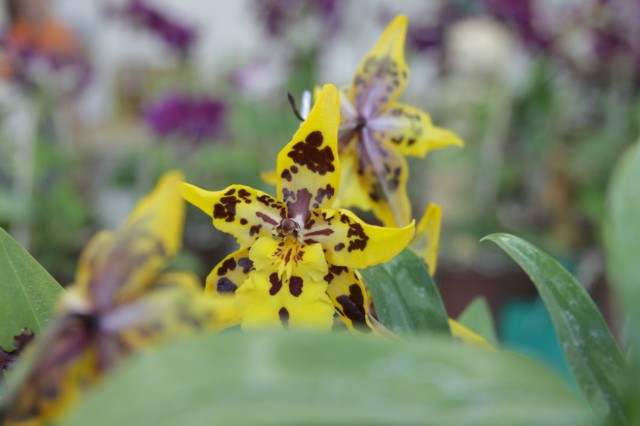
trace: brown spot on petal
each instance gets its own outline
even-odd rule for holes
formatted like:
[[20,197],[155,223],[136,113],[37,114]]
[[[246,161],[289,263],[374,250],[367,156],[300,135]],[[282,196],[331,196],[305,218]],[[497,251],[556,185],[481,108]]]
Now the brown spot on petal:
[[288,310],[284,307],[283,307],[278,311],[280,321],[281,321],[284,328],[287,328],[288,326],[289,318],[289,314]]
[[277,294],[282,287],[282,282],[278,276],[278,274],[274,272],[274,273],[270,274],[269,278],[270,284],[271,282],[271,287],[269,291],[269,294],[273,296],[273,295]]
[[335,192],[335,190],[333,186],[329,184],[327,184],[325,188],[320,188],[317,192],[315,198],[316,203],[315,208],[319,207],[319,205],[321,205],[325,198],[330,198],[334,196]]
[[278,222],[269,216],[261,212],[256,212],[256,216],[263,220],[263,221],[272,225],[277,225],[278,223]]
[[242,201],[246,203],[247,204],[251,204],[250,193],[250,192],[243,188],[239,190],[237,195],[242,199]]
[[233,293],[237,289],[237,285],[231,281],[231,280],[226,277],[223,277],[218,280],[216,288],[219,293]]
[[366,314],[364,306],[364,296],[360,287],[358,284],[353,284],[349,286],[350,296],[344,295],[339,296],[335,299],[341,304],[344,316],[351,320],[354,326],[359,328],[362,332],[370,332],[371,330],[366,321]]
[[289,169],[284,169],[281,174],[281,178],[285,179],[286,181],[291,182],[292,180],[292,175]]
[[235,259],[232,257],[223,261],[222,265],[218,268],[217,275],[220,276],[227,275],[230,271],[234,271],[236,268],[236,263]]
[[343,243],[339,243],[334,246],[334,250],[339,252],[345,248],[345,244]]
[[251,226],[250,229],[249,233],[250,237],[252,237],[260,232],[262,225],[253,225],[255,226]]
[[[364,231],[363,227],[358,223],[349,223],[349,229],[347,233],[347,237],[350,238],[348,249],[348,253],[354,250],[363,250],[366,248],[369,238]],[[352,239],[352,237],[356,237]]]
[[299,297],[301,295],[302,291],[303,284],[303,280],[301,277],[295,276],[291,276],[289,283],[289,290],[291,294],[295,297]]
[[227,222],[232,222],[235,220],[236,212],[236,206],[240,201],[234,196],[225,196],[220,199],[220,203],[217,203],[214,205],[213,214],[214,219],[223,219]]
[[242,267],[242,272],[245,274],[249,273],[253,267],[253,261],[247,257],[243,257],[243,258],[238,259],[238,266]]
[[335,158],[330,147],[326,146],[321,149],[324,138],[320,131],[313,131],[306,137],[305,141],[297,142],[292,148],[288,155],[297,165],[306,167],[312,172],[324,175],[329,172],[335,171],[335,167],[333,163]]

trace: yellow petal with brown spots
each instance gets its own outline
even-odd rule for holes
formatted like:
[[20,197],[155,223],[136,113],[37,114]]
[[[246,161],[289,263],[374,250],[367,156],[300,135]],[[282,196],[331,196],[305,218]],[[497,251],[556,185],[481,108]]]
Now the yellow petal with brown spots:
[[402,228],[395,228],[381,227],[367,224],[350,211],[341,209],[319,209],[313,212],[313,226],[304,235],[304,240],[306,244],[317,242],[323,246],[327,260],[330,264],[358,268],[363,268],[387,261],[391,259],[406,247],[414,236],[415,227],[413,222]]
[[411,219],[411,207],[407,193],[408,167],[406,159],[393,148],[381,140],[377,140],[374,134],[369,129],[363,129],[362,134],[363,142],[360,147],[358,173],[360,184],[369,197],[369,203],[374,214],[385,226],[405,226]]
[[364,58],[359,65],[353,80],[350,92],[351,101],[365,118],[372,117],[392,103],[404,92],[408,79],[409,71],[404,58],[404,45],[407,28],[407,17],[398,15],[386,28],[373,48]]
[[457,146],[461,147],[465,144],[456,134],[446,129],[434,126],[429,115],[417,108],[395,102],[378,116],[368,121],[367,126],[373,132],[375,139],[384,141],[389,146],[393,146],[403,155],[423,157],[430,151],[450,146]]
[[201,209],[205,213],[212,217],[214,226],[221,231],[233,235],[242,247],[248,246],[258,238],[265,235],[271,235],[273,227],[279,224],[286,214],[285,206],[281,202],[264,192],[242,185],[232,185],[220,191],[207,191],[185,182],[182,186],[182,196],[190,203]]
[[345,266],[330,265],[328,274],[325,276],[325,280],[328,284],[327,293],[331,299],[334,305],[336,310],[349,329],[365,333],[371,333],[374,329],[368,310],[370,303],[369,296],[358,272]]
[[306,119],[294,135],[290,143],[283,148],[278,155],[277,162],[277,195],[287,205],[289,217],[296,220],[302,224],[306,222],[312,210],[319,207],[330,206],[337,190],[340,180],[340,166],[337,149],[337,140],[339,120],[339,96],[336,88],[331,85],[325,85],[319,98]]
[[215,296],[235,293],[236,289],[240,287],[249,276],[253,269],[253,263],[249,258],[249,248],[245,247],[229,255],[225,258],[211,271],[206,280],[205,294],[209,296]]

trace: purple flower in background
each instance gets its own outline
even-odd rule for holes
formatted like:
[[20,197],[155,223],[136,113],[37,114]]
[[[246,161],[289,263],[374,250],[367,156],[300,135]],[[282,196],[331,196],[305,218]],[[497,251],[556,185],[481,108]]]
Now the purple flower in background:
[[511,26],[516,30],[525,46],[534,51],[540,51],[549,48],[552,42],[552,37],[545,31],[539,28],[539,17],[536,10],[535,4],[535,0],[485,0],[485,4],[489,14]]
[[340,25],[340,12],[338,6],[339,0],[256,0],[255,3],[259,20],[263,23],[266,33],[273,37],[278,37],[283,36],[287,28],[301,19],[304,15],[315,16],[319,16],[322,22],[324,32],[329,36],[338,29]]
[[75,96],[84,90],[90,82],[92,77],[92,68],[86,57],[80,54],[75,54],[43,51],[37,48],[20,46],[10,42],[3,38],[0,42],[0,49],[7,63],[9,75],[7,77],[13,82],[28,90],[40,89],[50,91],[58,95],[68,95]]
[[161,137],[174,137],[183,138],[189,142],[199,143],[207,139],[219,138],[224,134],[225,128],[224,122],[227,110],[223,101],[203,96],[192,96],[176,92],[172,92],[161,97],[147,107],[144,114],[145,122],[153,133]]
[[438,11],[434,19],[428,22],[416,23],[412,24],[407,33],[407,46],[417,52],[423,52],[436,49],[439,53],[443,53],[447,28],[455,22],[468,16],[468,12],[456,4],[444,4]]
[[197,36],[195,29],[177,21],[158,10],[143,0],[129,0],[123,7],[119,8],[113,7],[108,10],[109,15],[115,17],[119,17],[126,20],[132,24],[143,28],[160,38],[167,46],[177,53],[184,56],[188,55],[196,42]]
[[[592,49],[598,64],[614,67],[624,65],[632,67],[636,79],[640,81],[640,3],[636,0],[599,0],[594,15],[598,17],[597,24],[593,27],[591,35]],[[621,60],[627,64],[620,64]]]

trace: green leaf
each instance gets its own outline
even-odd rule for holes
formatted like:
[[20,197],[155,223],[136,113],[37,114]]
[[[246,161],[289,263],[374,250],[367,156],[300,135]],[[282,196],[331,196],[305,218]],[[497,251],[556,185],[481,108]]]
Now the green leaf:
[[[640,144],[636,144],[626,152],[614,173],[610,184],[607,203],[607,213],[605,221],[605,243],[608,273],[617,289],[619,298],[628,313],[634,315],[637,321],[639,317],[637,308],[640,301],[640,287],[639,283],[640,271],[640,264],[637,257],[640,252],[640,192],[638,188],[640,180]],[[640,321],[634,324],[639,325]]]
[[[638,223],[640,216],[640,192],[637,187],[640,180],[640,144],[635,144],[624,153],[612,176],[607,197],[606,213],[604,227],[604,237],[607,266],[607,272],[617,292],[617,296],[628,317],[631,342],[635,348],[630,352],[635,372],[633,377],[637,377],[640,372],[640,332],[640,313],[638,309],[640,302],[640,264],[637,257],[640,252],[640,227]],[[632,383],[634,399],[630,405],[633,419],[640,422],[640,383],[636,379]]]
[[419,341],[396,341],[353,336],[345,333],[308,334],[280,332],[259,334],[237,333],[204,336],[175,344],[136,358],[119,369],[92,392],[64,421],[65,425],[194,425],[225,424],[243,425],[364,424],[381,425],[398,424],[533,425],[594,424],[593,415],[565,383],[535,362],[513,353],[495,353],[459,344],[444,337],[423,336]]
[[427,332],[440,332],[450,334],[447,314],[444,307],[438,290],[421,259],[410,250],[406,249],[389,262],[371,267],[361,271],[366,285],[370,290],[378,316],[382,324],[395,333],[404,336]]
[[565,356],[576,380],[583,394],[596,414],[614,424],[624,424],[628,423],[624,408],[625,380],[628,368],[617,344],[598,309],[584,289],[577,280],[551,257],[526,241],[508,234],[493,234],[482,239],[492,241],[504,250],[529,276],[537,288],[548,310]]
[[499,343],[496,336],[495,327],[491,311],[484,297],[477,297],[468,305],[460,315],[458,319],[460,323],[481,336],[494,347],[498,347]]
[[62,290],[61,286],[50,276],[38,262],[34,259],[5,231],[0,227],[0,347],[9,350],[13,350],[13,337],[19,334],[22,328],[27,327],[38,335],[52,315],[55,303]]

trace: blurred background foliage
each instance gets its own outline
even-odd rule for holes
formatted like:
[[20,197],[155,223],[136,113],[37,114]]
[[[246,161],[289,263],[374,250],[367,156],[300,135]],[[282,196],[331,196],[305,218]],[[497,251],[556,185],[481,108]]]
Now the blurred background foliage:
[[[275,156],[299,124],[287,102],[287,92],[299,99],[303,91],[321,83],[348,84],[358,63],[393,16],[401,12],[410,18],[406,54],[412,77],[403,101],[430,112],[436,124],[455,130],[466,141],[465,149],[436,152],[423,159],[411,159],[410,195],[417,218],[431,201],[443,205],[444,219],[437,281],[449,314],[455,318],[470,301],[482,293],[497,318],[502,341],[528,349],[564,368],[549,320],[526,276],[494,248],[477,244],[482,236],[497,231],[514,233],[548,250],[584,283],[611,322],[612,318],[601,246],[601,226],[606,185],[614,163],[640,133],[640,4],[635,0],[466,0],[446,1],[246,0],[230,2],[139,0],[77,2],[69,0],[3,0],[0,53],[0,222],[60,283],[71,283],[79,251],[98,228],[114,227],[164,170],[181,168],[193,184],[216,190],[236,182],[272,191],[260,178],[260,172],[273,168]],[[183,253],[178,261],[203,277],[235,244],[212,228],[209,218],[189,208]]]

